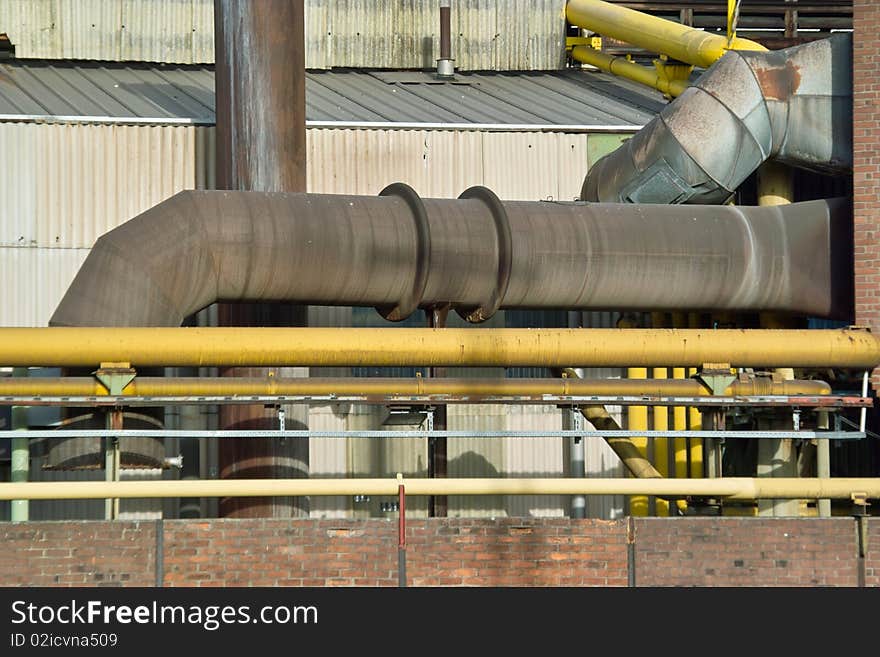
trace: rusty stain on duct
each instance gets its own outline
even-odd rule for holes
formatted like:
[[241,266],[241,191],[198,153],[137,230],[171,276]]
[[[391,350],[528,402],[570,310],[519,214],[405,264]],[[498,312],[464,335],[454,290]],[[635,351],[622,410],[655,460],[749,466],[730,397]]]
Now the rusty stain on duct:
[[785,101],[792,97],[797,91],[801,82],[801,73],[798,67],[791,61],[786,61],[783,66],[754,66],[753,69],[764,97],[770,100]]

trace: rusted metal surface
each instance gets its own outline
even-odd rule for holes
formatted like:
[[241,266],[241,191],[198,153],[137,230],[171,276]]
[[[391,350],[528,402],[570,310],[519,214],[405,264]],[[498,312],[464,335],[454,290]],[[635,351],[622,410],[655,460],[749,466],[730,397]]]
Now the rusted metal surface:
[[[274,192],[306,191],[306,176],[304,5],[300,0],[272,0],[257,3],[246,0],[215,0],[217,187],[223,189]],[[236,440],[220,446],[220,478],[255,478],[308,476],[308,441]],[[303,326],[304,308],[289,308],[290,317],[278,317],[277,308],[255,305],[233,305],[226,303],[217,308],[220,326]],[[308,515],[305,498],[224,498],[219,503],[221,516],[246,517]],[[262,406],[223,405],[220,409],[220,425],[226,428],[270,428],[277,420]],[[246,376],[257,372],[233,368],[225,373],[230,376]]]
[[585,177],[580,197],[586,201],[614,203],[721,204],[768,158],[816,172],[843,175],[852,169],[852,127],[851,34],[840,33],[829,38],[777,52],[730,51],[713,65],[697,81],[620,148],[598,161]]
[[217,134],[217,186],[221,189],[271,191],[304,191],[306,184],[305,84],[303,20],[303,2],[294,0],[269,0],[258,2],[235,0],[215,0],[216,98]]
[[[408,203],[398,197],[189,191],[178,194],[99,238],[49,322],[57,326],[179,326],[186,317],[216,301],[280,302],[305,304],[380,307],[395,306],[410,295],[419,267],[416,226]],[[851,306],[851,203],[842,198],[772,207],[688,206],[503,201],[511,236],[511,269],[501,308],[675,310],[684,307],[708,310],[781,311],[820,317],[848,318]],[[448,304],[455,308],[483,307],[497,290],[500,254],[496,221],[488,205],[477,199],[423,199],[430,232],[430,266],[419,308]]]

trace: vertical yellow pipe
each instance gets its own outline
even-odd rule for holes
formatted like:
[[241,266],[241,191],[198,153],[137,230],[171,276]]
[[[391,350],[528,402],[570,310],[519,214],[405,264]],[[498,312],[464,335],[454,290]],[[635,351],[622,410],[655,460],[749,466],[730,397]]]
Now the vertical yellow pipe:
[[[687,478],[688,474],[687,463],[687,443],[685,438],[676,437],[673,441],[673,448],[675,468],[674,475],[677,478]],[[673,409],[673,427],[674,431],[683,431],[687,430],[687,409],[683,406],[675,406]],[[681,367],[673,368],[672,379],[685,379],[685,368]]]
[[[795,197],[793,171],[789,166],[773,161],[766,161],[757,171],[758,206],[778,206],[792,203]],[[797,476],[796,450],[793,441],[789,439],[759,441],[757,476]],[[758,500],[757,507],[757,516],[776,516],[803,515],[803,511],[806,507],[806,500]],[[797,320],[774,313],[761,313],[759,317],[761,327],[771,329],[796,328]],[[770,428],[791,429],[791,421],[786,417],[779,417],[766,421]],[[774,372],[785,380],[793,380],[795,374],[793,368],[776,368]]]
[[[688,470],[687,440],[681,437],[674,437],[673,442],[674,472],[673,474],[675,478],[688,478]],[[676,406],[672,408],[673,414],[673,428],[675,432],[687,430],[687,409],[683,406]],[[676,367],[672,369],[672,378],[685,379],[685,368],[681,367]],[[687,508],[687,503],[683,500],[678,500],[677,505],[680,512],[684,513]]]
[[[669,438],[654,438],[654,466],[663,477],[669,477],[670,472],[669,465]],[[653,408],[653,426],[656,431],[668,431],[668,407],[656,405]],[[656,516],[669,516],[669,501],[661,499],[656,499]],[[667,379],[667,368],[653,368],[653,379]]]
[[[689,459],[690,467],[689,476],[693,478],[699,478],[703,477],[703,444],[701,438],[689,439]],[[696,407],[688,407],[688,430],[702,430],[702,421],[701,414]],[[691,328],[701,328],[701,322],[699,313],[688,313],[688,326]],[[693,367],[687,369],[687,377],[694,376],[697,372],[697,368]]]
[[[674,477],[679,478],[688,478],[688,462],[687,439],[677,436],[673,441],[674,463]],[[687,420],[688,412],[685,406],[675,406],[673,410],[673,430],[678,431],[685,431],[688,427]],[[671,312],[671,324],[673,328],[683,328],[688,325],[687,314],[683,312]],[[682,367],[675,367],[672,371],[673,378],[685,379],[686,369]],[[676,505],[681,513],[686,512],[687,504],[685,500],[679,500]]]
[[[628,406],[628,429],[635,431],[648,430],[648,406]],[[649,503],[647,495],[634,495],[629,498],[631,516],[647,516]],[[628,368],[627,377],[631,379],[647,379],[647,368]],[[647,437],[633,437],[632,442],[636,447],[641,455],[647,457]]]
[[[669,438],[653,438],[653,463],[658,472],[665,478],[669,477],[670,472],[669,463]],[[652,407],[653,427],[655,431],[666,431],[669,427],[669,414],[668,407],[656,405]],[[652,316],[652,328],[665,328],[671,325],[666,313],[654,312]],[[655,499],[655,515],[660,516],[669,516],[669,501],[662,499]],[[652,375],[654,379],[666,379],[668,375],[668,369],[660,366],[652,369]]]

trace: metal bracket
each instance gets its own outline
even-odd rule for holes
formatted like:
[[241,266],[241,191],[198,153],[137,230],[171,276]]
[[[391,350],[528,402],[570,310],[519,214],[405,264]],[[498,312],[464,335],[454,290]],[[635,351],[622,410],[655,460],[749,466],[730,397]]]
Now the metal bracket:
[[124,388],[130,384],[136,377],[136,370],[130,366],[130,363],[124,362],[102,362],[98,370],[93,373],[97,379],[108,391],[111,396],[115,396],[122,395]]
[[[676,61],[670,61],[662,59],[654,59],[653,63],[660,79],[668,83],[681,81],[687,83],[695,66]],[[668,94],[663,94],[668,100],[672,97]]]
[[600,51],[602,47],[602,38],[598,36],[582,37],[584,36],[570,36],[566,38],[566,50],[570,50],[577,46],[588,46]]
[[867,500],[867,494],[863,492],[853,492],[851,495],[851,499],[854,505],[860,510],[861,514],[866,514],[868,508],[866,508],[869,504]]
[[714,396],[724,396],[726,389],[737,379],[737,375],[731,373],[731,369],[729,364],[713,363],[707,363],[702,366],[699,373],[694,377],[709,389]]

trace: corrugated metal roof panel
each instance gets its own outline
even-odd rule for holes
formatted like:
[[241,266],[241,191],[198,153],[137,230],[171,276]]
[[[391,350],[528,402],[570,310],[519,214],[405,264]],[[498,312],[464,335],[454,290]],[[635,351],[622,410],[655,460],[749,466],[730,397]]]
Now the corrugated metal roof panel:
[[[308,71],[306,118],[313,126],[347,124],[402,125],[505,126],[559,127],[570,130],[611,129],[631,132],[653,118],[666,105],[660,94],[597,71],[571,70],[555,72],[479,73],[457,75],[453,81],[438,81],[432,74],[416,71]],[[14,60],[0,64],[0,120],[13,120],[214,124],[214,75],[212,67]]]

